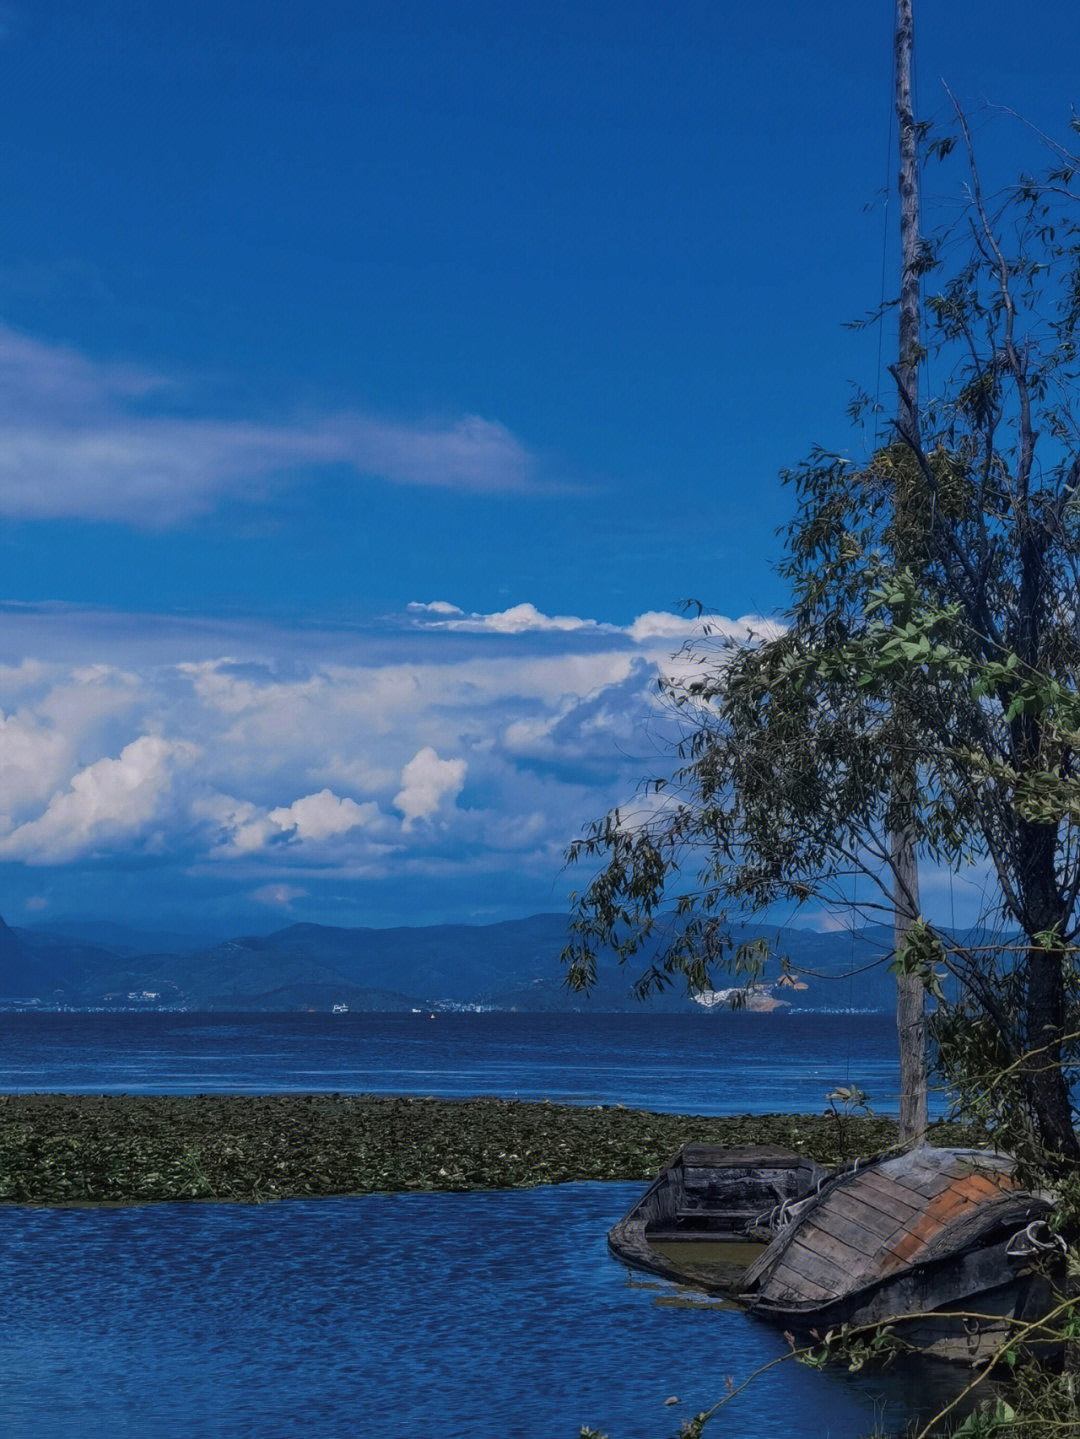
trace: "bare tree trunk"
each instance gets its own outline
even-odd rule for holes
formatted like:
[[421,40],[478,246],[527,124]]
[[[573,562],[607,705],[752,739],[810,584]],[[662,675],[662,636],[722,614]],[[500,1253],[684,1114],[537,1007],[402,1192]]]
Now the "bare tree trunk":
[[[918,386],[920,347],[919,281],[919,213],[916,159],[916,136],[911,97],[911,62],[913,46],[912,0],[897,0],[895,41],[896,59],[896,103],[900,144],[901,241],[903,262],[899,314],[899,361],[895,372],[899,391],[897,427],[901,438],[915,450],[919,436]],[[897,1012],[901,1081],[899,1133],[900,1144],[923,1143],[927,1124],[927,1085],[925,1028],[925,989],[917,975],[898,975]],[[902,821],[889,839],[894,869],[894,931],[896,952],[901,954],[907,932],[919,914],[918,872],[911,824]],[[897,784],[904,812],[910,814],[915,792],[915,778],[897,757]]]
[[[925,988],[919,976],[899,974],[897,978],[897,1024],[900,1060],[899,1137],[901,1144],[918,1144],[924,1141],[927,1124],[927,1087],[925,1021]],[[894,869],[894,941],[898,954],[919,907],[918,874],[914,847],[910,830],[892,835],[892,858]]]
[[919,430],[919,361],[920,357],[919,260],[919,198],[916,149],[916,131],[912,108],[911,69],[913,46],[912,0],[897,0],[895,41],[896,59],[896,100],[900,153],[899,190],[901,201],[901,232],[902,266],[899,313],[899,361],[896,372],[900,390],[897,426],[901,437],[913,444],[917,441]]

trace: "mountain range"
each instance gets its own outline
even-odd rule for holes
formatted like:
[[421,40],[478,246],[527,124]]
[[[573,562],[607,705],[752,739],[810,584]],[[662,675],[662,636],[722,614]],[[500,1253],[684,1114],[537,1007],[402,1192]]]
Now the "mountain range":
[[[566,914],[541,914],[486,926],[448,925],[378,929],[296,924],[265,935],[242,935],[207,944],[176,934],[153,934],[99,922],[10,927],[0,918],[0,1006],[183,1008],[194,1010],[319,1010],[342,1004],[353,1010],[379,1011],[478,1006],[529,1011],[620,1011],[640,1008],[631,986],[643,966],[632,960],[622,967],[612,955],[600,955],[599,982],[588,996],[567,991],[559,958],[568,936]],[[757,998],[765,1005],[772,997],[797,1008],[890,1009],[894,1002],[894,981],[881,960],[891,948],[891,930],[871,926],[854,935],[783,928],[768,931],[774,951],[789,955],[805,988],[762,988]],[[652,1009],[673,1013],[700,1007],[679,980],[644,1002]],[[757,931],[735,926],[740,940]],[[717,974],[715,984],[736,983]]]

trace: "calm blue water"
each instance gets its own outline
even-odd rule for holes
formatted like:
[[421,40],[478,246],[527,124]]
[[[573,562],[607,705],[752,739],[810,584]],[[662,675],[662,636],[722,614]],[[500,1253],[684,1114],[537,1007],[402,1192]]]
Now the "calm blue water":
[[[727,1374],[738,1382],[786,1348],[782,1336],[735,1311],[685,1309],[658,1304],[656,1290],[635,1286],[605,1252],[603,1235],[639,1191],[639,1185],[569,1185],[547,1190],[461,1195],[372,1196],[251,1206],[199,1205],[54,1211],[19,1208],[2,1211],[7,1241],[0,1252],[0,1373],[4,1374],[1,1428],[6,1439],[347,1439],[376,1434],[443,1439],[574,1439],[584,1422],[617,1439],[667,1439],[688,1416],[722,1396]],[[926,1387],[916,1378],[815,1373],[789,1362],[769,1372],[726,1408],[708,1431],[728,1439],[867,1435],[881,1417],[898,1425]]]
[[[620,1439],[669,1439],[682,1421],[786,1349],[782,1337],[738,1312],[672,1307],[670,1291],[633,1282],[606,1251],[604,1233],[640,1193],[640,1185],[572,1185],[517,1192],[359,1197],[250,1206],[207,1204],[55,1210],[0,1207],[0,1434],[10,1439],[350,1439],[375,1433],[429,1439],[574,1439],[584,1422]],[[449,1095],[492,1094],[703,1113],[821,1109],[825,1090],[848,1079],[868,1090],[879,1110],[892,1109],[897,1082],[889,1016],[779,1015],[633,1016],[256,1016],[7,1014],[0,1016],[0,1090],[144,1091],[351,1091]],[[706,1431],[728,1438],[855,1439],[884,1424],[897,1426],[929,1396],[925,1376],[820,1374],[786,1363],[758,1378]]]
[[539,1015],[510,1014],[362,1015],[57,1014],[0,1013],[0,1091],[158,1092],[369,1092],[457,1097],[484,1094],[579,1103],[620,1103],[666,1111],[707,1114],[822,1111],[827,1091],[850,1080],[867,1092],[876,1111],[895,1112],[898,1081],[894,1020],[886,1014],[792,1014],[618,1015]]

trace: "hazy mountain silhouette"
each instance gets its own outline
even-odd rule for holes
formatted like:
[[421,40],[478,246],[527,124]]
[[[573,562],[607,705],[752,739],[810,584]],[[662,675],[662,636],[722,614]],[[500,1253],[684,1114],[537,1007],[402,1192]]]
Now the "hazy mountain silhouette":
[[[131,952],[140,932],[98,921],[13,929],[0,921],[0,999],[78,1005],[183,1005],[191,1009],[278,1010],[323,1009],[340,1002],[354,1009],[389,1010],[471,1004],[532,1011],[640,1009],[631,987],[647,963],[634,957],[621,967],[613,955],[600,955],[598,983],[591,995],[572,994],[565,988],[559,957],[569,935],[565,914],[542,914],[496,924],[347,929],[303,923],[263,935],[241,935],[214,944],[184,948],[184,936],[174,936],[175,951]],[[789,954],[806,989],[777,988],[775,994],[793,1007],[889,1009],[894,1002],[894,981],[881,960],[891,947],[891,931],[879,926],[851,935],[775,928],[768,932],[775,951]],[[649,1008],[668,1012],[698,1009],[678,978],[664,992],[643,1002]],[[738,939],[761,932],[752,926],[735,927]],[[717,987],[737,982],[717,972]],[[765,976],[775,980],[779,969],[773,960]]]

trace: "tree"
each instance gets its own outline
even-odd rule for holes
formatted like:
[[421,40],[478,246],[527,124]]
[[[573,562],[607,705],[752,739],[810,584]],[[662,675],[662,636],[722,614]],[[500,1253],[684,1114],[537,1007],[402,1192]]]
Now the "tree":
[[[1080,314],[1080,162],[1059,146],[1042,180],[1024,177],[991,203],[983,195],[965,116],[957,109],[957,134],[933,142],[928,151],[968,162],[960,216],[922,245],[932,371],[946,379],[922,407],[919,428],[894,426],[862,464],[821,451],[783,477],[796,498],[780,568],[793,593],[782,631],[739,646],[702,644],[661,690],[681,725],[672,772],[650,782],[647,816],[608,815],[569,849],[568,859],[599,858],[602,866],[576,901],[567,980],[576,987],[592,982],[600,943],[651,956],[641,990],[681,973],[692,987],[704,987],[718,962],[751,973],[761,962],[761,949],[732,948],[727,914],[762,911],[781,900],[844,899],[853,874],[864,875],[890,913],[896,865],[887,836],[910,824],[921,854],[949,868],[980,861],[993,875],[995,915],[1023,938],[1013,954],[956,946],[920,914],[893,963],[934,990],[946,970],[963,986],[958,1015],[943,1007],[939,1030],[952,1078],[976,1086],[988,1076],[1017,1102],[1011,1141],[1029,1141],[1064,1167],[1080,1163],[1070,1104],[1068,1067],[1077,1052],[1069,1023],[1080,890],[1080,420],[1077,391]],[[906,762],[915,780],[897,795],[896,770]]]

